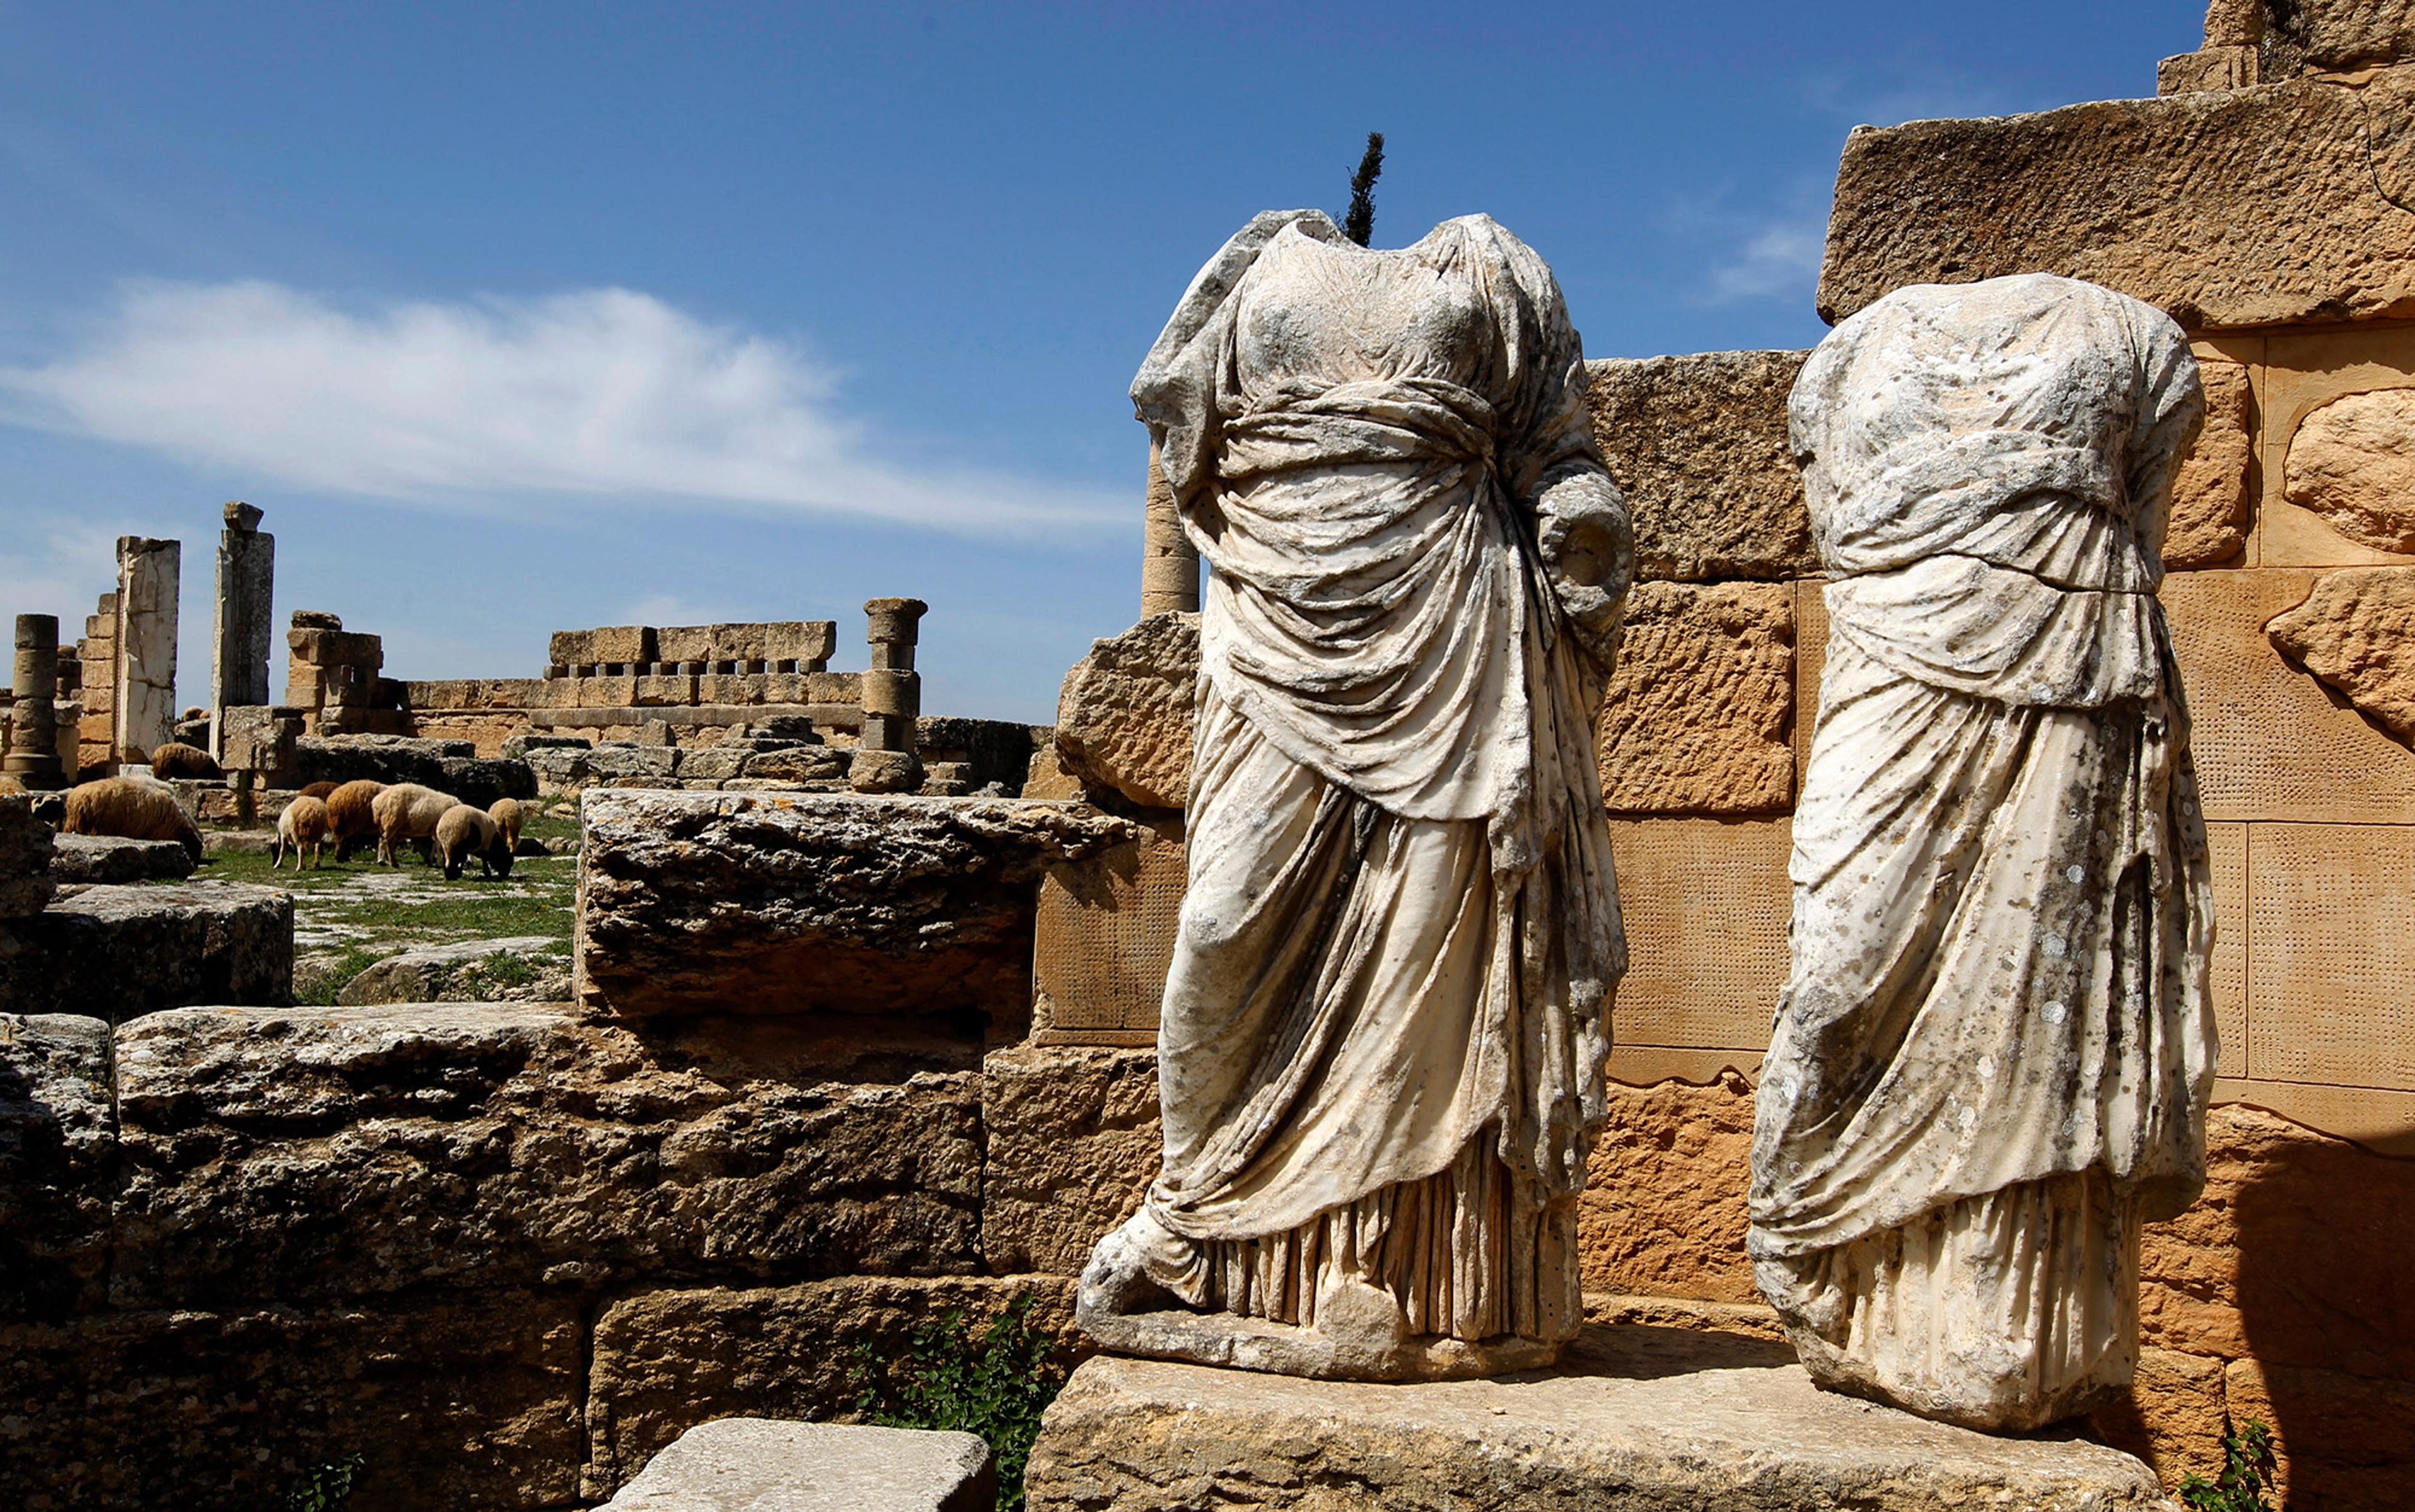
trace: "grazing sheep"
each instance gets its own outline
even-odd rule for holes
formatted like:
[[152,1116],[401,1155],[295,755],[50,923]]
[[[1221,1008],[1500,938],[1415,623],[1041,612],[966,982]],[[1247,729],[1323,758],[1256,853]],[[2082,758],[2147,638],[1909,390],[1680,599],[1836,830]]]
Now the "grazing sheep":
[[500,825],[489,814],[466,803],[457,803],[442,814],[434,831],[435,853],[447,880],[458,879],[468,860],[474,855],[488,876],[507,877],[514,859]]
[[446,811],[459,803],[458,799],[416,784],[400,784],[385,787],[371,801],[378,836],[378,859],[381,864],[395,866],[399,844],[409,841],[425,861],[431,859],[431,846],[436,826]]
[[16,776],[6,774],[0,774],[0,795],[8,795],[26,796],[29,791]]
[[319,781],[308,785],[300,790],[300,795],[324,801],[341,785],[331,781]]
[[191,779],[221,780],[225,774],[218,762],[205,751],[188,744],[172,741],[156,748],[149,756],[154,776],[163,781],[181,778]]
[[508,849],[517,854],[525,820],[525,811],[519,801],[508,796],[497,800],[487,811],[502,831]]
[[272,848],[272,870],[281,867],[283,858],[289,851],[295,861],[297,872],[303,868],[302,850],[307,846],[312,853],[311,867],[316,869],[323,863],[323,847],[329,831],[326,805],[318,798],[301,795],[291,801],[279,815]]
[[202,843],[197,826],[178,802],[174,791],[162,782],[112,776],[78,786],[68,794],[62,833],[179,842],[197,863],[202,856]]
[[374,800],[383,789],[383,785],[372,780],[356,780],[340,785],[324,798],[330,834],[337,844],[337,861],[346,862],[356,845],[376,841],[378,828],[373,807]]

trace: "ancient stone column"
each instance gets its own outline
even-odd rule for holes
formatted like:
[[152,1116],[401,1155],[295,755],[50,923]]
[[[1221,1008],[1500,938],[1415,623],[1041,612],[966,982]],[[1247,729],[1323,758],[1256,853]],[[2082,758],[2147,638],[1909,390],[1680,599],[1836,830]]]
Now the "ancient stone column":
[[1162,472],[1158,446],[1152,442],[1149,457],[1145,520],[1141,617],[1170,611],[1196,612],[1200,606],[1200,563],[1197,552],[1182,526],[1171,488]]
[[47,789],[65,786],[64,767],[58,756],[54,704],[58,664],[58,622],[55,615],[22,614],[15,619],[13,704],[8,754],[0,762],[0,771],[18,779],[27,788]]
[[913,753],[915,723],[919,713],[919,676],[913,666],[920,620],[928,607],[922,601],[908,598],[872,599],[865,604],[873,666],[862,676],[863,720],[860,746],[850,764],[849,784],[862,792],[905,792],[921,785],[921,763]]
[[269,667],[273,626],[271,615],[274,536],[257,531],[262,511],[246,503],[231,501],[224,505],[224,523],[218,552],[210,707],[212,754],[222,756],[224,711],[230,708],[267,706],[270,702]]
[[179,542],[128,536],[117,539],[119,579],[115,628],[115,701],[113,741],[120,761],[147,762],[151,752],[172,738],[175,717],[178,601],[181,550]]

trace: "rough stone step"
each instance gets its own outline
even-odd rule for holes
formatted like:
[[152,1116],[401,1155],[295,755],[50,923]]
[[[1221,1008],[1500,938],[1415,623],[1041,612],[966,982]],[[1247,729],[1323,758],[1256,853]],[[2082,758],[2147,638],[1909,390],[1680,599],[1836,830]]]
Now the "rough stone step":
[[1027,1474],[1029,1512],[1138,1512],[1179,1505],[1244,1505],[1262,1510],[1376,1505],[1393,1512],[1512,1506],[1542,1512],[1658,1512],[1679,1507],[1719,1507],[1724,1512],[1940,1512],[1947,1508],[2018,1507],[2029,1512],[2115,1512],[2171,1508],[2149,1467],[2123,1452],[2078,1440],[1992,1437],[1816,1389],[1783,1344],[1739,1335],[1632,1325],[1588,1327],[1560,1369],[1515,1377],[1399,1385],[1328,1382],[1103,1355],[1080,1366],[1047,1414]]
[[996,1501],[996,1475],[985,1442],[970,1433],[728,1417],[692,1429],[661,1453],[598,1512],[974,1512],[990,1508]]

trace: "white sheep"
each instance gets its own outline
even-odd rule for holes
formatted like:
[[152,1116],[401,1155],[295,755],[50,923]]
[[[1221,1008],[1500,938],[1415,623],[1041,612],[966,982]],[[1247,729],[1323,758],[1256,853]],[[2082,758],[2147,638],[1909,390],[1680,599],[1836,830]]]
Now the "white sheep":
[[500,826],[490,814],[465,803],[456,803],[442,815],[433,832],[435,854],[448,880],[458,879],[468,860],[476,856],[488,876],[508,877],[513,857]]
[[378,832],[378,860],[382,865],[395,866],[399,845],[408,840],[424,859],[430,859],[430,848],[437,824],[446,811],[458,805],[459,800],[414,783],[389,786],[377,794],[370,803]]
[[509,848],[517,855],[525,819],[525,811],[520,801],[509,797],[498,799],[487,811],[502,831]]
[[272,869],[279,868],[286,854],[292,853],[297,872],[303,868],[302,851],[306,846],[310,849],[312,870],[323,864],[324,845],[330,833],[326,804],[319,798],[304,795],[290,801],[278,816],[272,852]]

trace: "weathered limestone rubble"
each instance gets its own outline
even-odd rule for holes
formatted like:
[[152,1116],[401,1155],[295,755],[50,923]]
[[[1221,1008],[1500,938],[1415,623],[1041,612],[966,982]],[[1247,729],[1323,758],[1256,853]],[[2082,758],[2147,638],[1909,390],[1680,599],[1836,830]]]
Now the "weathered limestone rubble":
[[1059,692],[1055,755],[1059,769],[1095,788],[1110,789],[1142,807],[1181,808],[1189,801],[1199,656],[1197,613],[1167,612],[1148,617],[1118,636],[1099,639],[1067,676]]
[[996,1505],[997,1477],[987,1444],[977,1434],[740,1417],[721,1419],[693,1427],[597,1512],[988,1512]]
[[2320,576],[2303,603],[2271,621],[2265,628],[2273,644],[2401,741],[2415,745],[2415,569],[2401,567],[2344,569]]
[[100,1020],[71,1014],[0,1014],[0,1319],[62,1316],[68,1309],[95,1307],[101,1298],[109,1247],[110,1175],[113,1152],[109,1026]]
[[100,836],[60,835],[56,838],[50,869],[53,881],[61,885],[90,884],[118,884],[182,878],[191,875],[195,861],[181,843],[171,841],[146,841]]
[[2237,363],[2200,360],[2199,371],[2206,397],[2206,417],[2202,429],[2182,461],[2172,482],[2170,516],[2162,549],[2165,566],[2174,570],[2217,566],[2238,559],[2245,544],[2250,514],[2252,388],[2247,367]]
[[1610,681],[1599,721],[1598,759],[1605,801],[1612,813],[1740,815],[1784,812],[1793,799],[1794,590],[1784,583],[1644,583],[1638,584],[1629,596],[1618,662]]
[[960,1041],[840,1024],[699,1024],[662,1040],[585,1022],[562,1005],[416,1004],[335,1010],[191,1009],[152,1015],[121,1030],[115,1065],[121,1162],[111,1298],[122,1308],[255,1305],[360,1296],[428,1285],[504,1287],[706,1275],[799,1278],[864,1271],[904,1275],[979,1269],[980,1110],[976,1049]]
[[1087,857],[1138,833],[1132,824],[1078,804],[1011,800],[893,798],[872,801],[849,795],[652,792],[602,789],[582,798],[578,954],[582,1000],[619,1015],[842,1011],[888,1015],[983,1013],[1000,1037],[1018,1035],[1028,1017],[1031,921],[1039,877],[1048,866]]
[[1151,1050],[1023,1044],[991,1053],[984,1061],[983,1106],[987,1165],[982,1190],[983,1258],[994,1273],[1077,1273],[1098,1237],[1132,1216],[1162,1157],[1156,1056]]
[[523,801],[537,796],[536,779],[526,759],[477,757],[472,741],[365,734],[337,737],[305,736],[292,741],[293,781],[298,786],[320,782],[376,781],[389,785],[413,783],[436,788],[483,809],[504,796]]
[[544,1290],[426,1295],[313,1307],[281,1304],[235,1311],[188,1308],[0,1323],[0,1419],[8,1423],[12,1485],[65,1507],[178,1507],[199,1512],[245,1512],[283,1505],[305,1472],[367,1451],[378,1505],[400,1512],[456,1512],[464,1507],[547,1508],[577,1499],[581,1320],[575,1294]]
[[119,1023],[159,1010],[207,1001],[277,1005],[290,1000],[292,966],[292,899],[281,890],[203,880],[172,885],[93,886],[61,893],[43,912],[3,926],[17,949],[0,957],[0,1002],[17,1012],[90,1012]]
[[1785,398],[1808,352],[1798,351],[1748,351],[1592,362],[1587,397],[1593,432],[1612,477],[1629,501],[1634,518],[1636,573],[1640,579],[1774,578],[1799,577],[1816,570],[1800,476],[1786,445]]
[[57,885],[51,872],[56,838],[51,826],[35,817],[32,800],[24,794],[0,794],[0,932],[9,927],[8,921],[38,916],[52,901]]
[[2408,86],[2387,77],[2359,90],[2315,79],[2149,99],[2093,102],[2036,114],[1856,128],[1844,147],[1819,292],[1820,313],[1834,322],[1906,284],[2043,271],[2096,281],[2146,300],[2194,329],[2415,314],[2415,213],[2405,209],[2415,157]]
[[2319,406],[2305,416],[2288,442],[2283,492],[2288,501],[2311,510],[2349,539],[2376,550],[2396,553],[2415,552],[2415,388],[2389,388],[2344,396]]
[[1140,1512],[1208,1504],[1309,1509],[1380,1506],[1393,1512],[1501,1506],[1571,1512],[1712,1506],[1742,1512],[1907,1512],[1998,1505],[2042,1512],[2168,1508],[2152,1472],[2127,1454],[2082,1443],[1995,1438],[1818,1392],[1779,1344],[1731,1335],[1628,1325],[1586,1329],[1558,1370],[1511,1379],[1382,1386],[1244,1377],[1199,1367],[1101,1356],[1082,1366],[1049,1411],[1027,1476],[1031,1512]]

